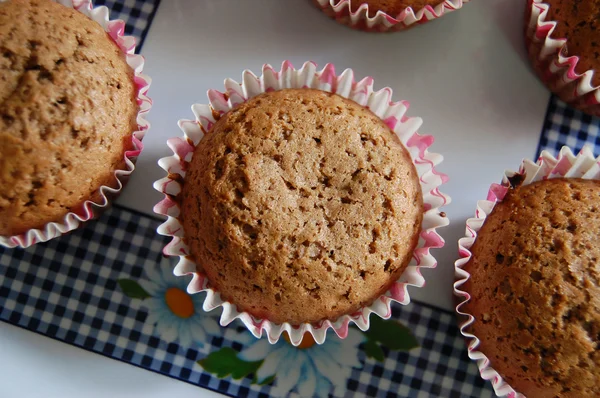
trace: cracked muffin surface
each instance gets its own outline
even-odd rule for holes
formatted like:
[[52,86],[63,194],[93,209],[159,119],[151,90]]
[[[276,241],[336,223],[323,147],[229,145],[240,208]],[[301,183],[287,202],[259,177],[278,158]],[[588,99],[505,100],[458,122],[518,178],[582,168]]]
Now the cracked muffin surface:
[[471,250],[472,258],[463,268],[472,275],[463,288],[472,296],[465,309],[476,318],[469,331],[482,340],[479,349],[491,360],[491,365],[515,390],[528,396],[577,397],[600,396],[600,243],[600,182],[595,180],[571,179],[551,179],[511,189],[502,202],[497,204],[485,221]]
[[354,102],[334,94],[312,89],[287,89],[260,95],[224,114],[210,130],[196,148],[183,182],[180,220],[185,231],[184,239],[199,270],[206,274],[212,287],[241,310],[277,323],[297,324],[337,318],[370,304],[395,282],[409,263],[421,229],[423,207],[420,183],[410,156],[396,135],[372,112]]
[[125,168],[124,152],[132,147],[131,135],[136,129],[137,106],[133,72],[127,64],[124,55],[99,24],[79,12],[48,0],[10,0],[0,4],[0,235],[16,235],[33,228],[40,228],[49,222],[60,221],[70,211],[76,210],[85,200],[98,200],[100,185],[117,186],[114,170]]
[[600,87],[600,0],[573,1],[557,0],[547,0],[543,2],[549,5],[548,13],[546,17],[546,21],[556,21],[557,23],[552,35],[553,39],[567,39],[567,43],[563,51],[563,57],[575,56],[579,57],[576,69],[577,73],[582,74],[590,70],[594,70],[591,83],[594,87]]

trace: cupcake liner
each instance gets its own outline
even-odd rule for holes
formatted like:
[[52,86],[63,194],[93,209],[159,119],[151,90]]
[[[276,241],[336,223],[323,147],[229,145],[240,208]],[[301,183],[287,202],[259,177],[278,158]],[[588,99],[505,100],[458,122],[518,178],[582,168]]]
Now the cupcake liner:
[[101,25],[126,56],[126,61],[134,72],[134,80],[137,90],[136,98],[139,109],[137,116],[137,130],[132,133],[133,149],[125,152],[124,157],[126,169],[122,170],[116,170],[114,174],[117,182],[117,187],[103,186],[99,187],[99,200],[86,200],[75,209],[65,215],[61,222],[50,222],[40,229],[31,229],[24,233],[12,236],[0,236],[0,245],[10,248],[17,247],[25,248],[40,242],[45,242],[78,228],[84,222],[96,217],[110,204],[110,200],[118,195],[131,174],[135,168],[135,162],[143,149],[142,140],[150,125],[145,118],[153,102],[146,95],[151,82],[150,78],[142,73],[145,59],[141,56],[134,54],[136,42],[134,37],[124,35],[125,29],[125,22],[121,20],[109,20],[109,9],[104,6],[93,8],[92,0],[58,0],[57,2],[67,7],[75,9]]
[[556,178],[579,178],[600,180],[600,157],[596,158],[587,146],[576,156],[568,147],[562,147],[557,159],[547,151],[542,152],[536,163],[529,160],[523,160],[518,172],[505,171],[501,184],[492,184],[486,200],[477,201],[477,207],[474,218],[468,219],[466,223],[466,236],[458,240],[459,250],[459,258],[455,263],[455,274],[454,293],[458,298],[459,303],[456,308],[457,313],[468,319],[460,324],[461,334],[468,340],[468,356],[477,363],[482,378],[491,381],[495,392],[498,396],[523,397],[523,395],[515,391],[499,374],[493,367],[486,355],[477,350],[480,341],[476,336],[469,332],[469,327],[476,321],[474,317],[463,309],[464,305],[471,300],[470,294],[460,288],[470,279],[470,274],[462,268],[470,259],[472,254],[470,251],[486,218],[492,211],[496,203],[501,202],[511,187],[511,181],[516,177],[523,177],[522,185],[527,185],[542,180]]
[[378,11],[375,16],[369,17],[369,5],[366,3],[361,4],[359,8],[352,12],[351,2],[357,3],[361,3],[361,0],[312,0],[323,12],[340,23],[355,29],[371,32],[391,32],[405,30],[413,27],[441,17],[446,14],[461,8],[464,4],[469,2],[469,0],[446,0],[436,6],[426,6],[421,9],[415,11],[411,7],[407,7],[403,12],[395,16],[390,15],[382,11]]
[[[179,260],[174,270],[175,275],[194,275],[188,287],[188,293],[207,292],[203,307],[206,312],[222,306],[220,322],[223,327],[239,318],[255,337],[260,338],[265,330],[270,343],[276,343],[283,332],[287,332],[292,345],[299,345],[305,333],[310,333],[318,344],[323,343],[328,329],[332,328],[340,338],[347,337],[349,322],[353,322],[363,331],[369,327],[369,315],[373,312],[386,319],[391,316],[391,302],[396,301],[402,304],[408,304],[410,300],[407,289],[408,285],[422,287],[425,283],[419,268],[434,268],[437,264],[429,249],[443,247],[444,241],[435,230],[448,224],[448,220],[438,208],[450,202],[449,197],[439,191],[439,187],[448,178],[434,169],[442,160],[442,156],[427,151],[434,139],[430,136],[422,136],[416,133],[422,122],[420,118],[406,117],[408,102],[391,102],[392,90],[388,88],[374,91],[371,76],[356,82],[352,69],[348,69],[337,76],[333,64],[328,64],[319,72],[315,63],[307,62],[298,70],[289,62],[285,60],[280,71],[276,71],[269,65],[263,66],[262,76],[258,77],[248,70],[244,71],[241,84],[229,78],[225,80],[225,92],[208,90],[209,105],[196,104],[191,106],[196,120],[180,120],[179,125],[185,137],[169,139],[167,143],[175,155],[160,160],[159,164],[169,175],[155,182],[154,188],[165,194],[165,198],[155,206],[154,211],[169,218],[158,229],[158,233],[173,238],[163,251],[166,256],[177,256]],[[239,312],[235,305],[222,299],[218,291],[213,290],[205,276],[196,270],[196,266],[188,256],[189,251],[183,240],[183,228],[177,219],[180,210],[176,198],[182,189],[180,183],[185,177],[185,170],[193,155],[195,147],[215,122],[217,118],[236,106],[261,93],[279,90],[287,88],[313,88],[335,93],[367,107],[383,120],[399,137],[410,153],[421,181],[425,210],[419,241],[411,262],[406,270],[392,287],[372,304],[350,315],[345,315],[334,321],[327,320],[311,324],[292,325],[288,323],[276,324],[265,319],[258,319],[246,312]]]
[[567,38],[561,38],[551,37],[558,22],[547,20],[550,6],[540,0],[528,0],[525,18],[525,35],[528,54],[534,70],[545,85],[563,101],[573,107],[591,115],[600,116],[600,91],[598,86],[594,87],[592,81],[594,70],[588,70],[583,73],[578,73],[579,56],[567,56]]

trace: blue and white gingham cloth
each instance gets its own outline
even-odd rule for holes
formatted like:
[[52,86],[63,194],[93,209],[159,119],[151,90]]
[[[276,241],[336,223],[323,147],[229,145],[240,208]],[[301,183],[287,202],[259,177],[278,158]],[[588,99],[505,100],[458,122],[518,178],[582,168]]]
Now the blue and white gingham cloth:
[[546,118],[540,140],[538,149],[538,153],[544,150],[548,150],[556,155],[562,146],[567,145],[575,152],[580,151],[584,145],[590,146],[596,156],[600,155],[600,118],[589,116],[580,111],[571,108],[557,98],[553,96],[550,101]]
[[[0,320],[19,326],[88,350],[232,396],[268,397],[271,387],[251,384],[251,379],[219,379],[203,371],[195,362],[209,353],[228,346],[239,352],[244,346],[223,336],[213,337],[200,348],[189,348],[164,341],[156,334],[153,325],[146,322],[148,313],[139,300],[132,300],[123,294],[116,282],[120,279],[141,279],[145,269],[158,265],[169,267],[168,261],[161,255],[166,239],[154,232],[161,221],[115,205],[98,220],[70,234],[44,244],[38,244],[26,250],[0,248]],[[468,359],[464,342],[459,332],[454,314],[418,303],[406,307],[394,306],[394,318],[409,326],[421,345],[419,349],[403,352],[385,350],[386,359],[383,363],[368,359],[363,351],[359,353],[362,369],[354,368],[347,382],[347,395],[394,397],[400,396],[493,397],[491,386],[480,378],[475,364]],[[600,154],[600,119],[587,116],[552,97],[537,152],[546,149],[556,153],[565,144],[576,150],[587,144]],[[141,46],[160,0],[97,0],[95,5],[107,5],[111,10],[111,17],[127,21],[126,33],[137,37]]]
[[[251,379],[219,379],[203,371],[195,362],[226,346],[238,351],[245,347],[237,340],[229,339],[226,332],[213,337],[202,346],[191,348],[163,341],[150,323],[146,322],[148,313],[141,300],[131,299],[124,295],[116,282],[121,279],[141,280],[145,270],[154,267],[171,268],[172,264],[161,254],[166,240],[155,232],[160,221],[118,206],[114,206],[98,220],[66,236],[26,249],[0,249],[0,319],[7,322],[86,349],[232,396],[266,397],[272,387],[253,384]],[[394,318],[409,326],[421,347],[404,353],[385,349],[385,362],[368,359],[362,350],[359,354],[363,369],[354,368],[346,386],[346,393],[356,392],[362,395],[391,397],[415,396],[420,393],[448,397],[492,397],[492,391],[479,376],[476,365],[469,360],[453,313],[417,303],[407,306],[394,306]],[[238,333],[250,333],[238,325]]]
[[136,52],[140,51],[143,45],[143,41],[149,28],[155,13],[161,0],[94,0],[94,6],[107,6],[110,10],[110,19],[120,19],[126,21],[126,27],[125,31],[126,35],[137,37],[137,43]]

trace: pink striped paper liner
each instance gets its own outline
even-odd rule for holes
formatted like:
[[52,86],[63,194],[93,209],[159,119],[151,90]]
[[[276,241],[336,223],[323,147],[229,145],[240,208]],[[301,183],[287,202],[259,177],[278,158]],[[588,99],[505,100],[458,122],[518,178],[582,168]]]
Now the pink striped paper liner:
[[495,392],[498,396],[507,396],[511,398],[525,397],[512,388],[493,367],[491,362],[484,353],[477,350],[480,341],[476,336],[469,332],[469,327],[477,320],[463,309],[464,305],[471,300],[470,294],[460,288],[470,279],[470,274],[463,269],[472,256],[470,249],[476,241],[477,235],[485,222],[486,218],[492,211],[496,203],[502,202],[510,187],[510,179],[517,175],[522,175],[524,178],[522,184],[527,185],[538,181],[555,178],[579,178],[600,180],[600,157],[595,158],[591,150],[586,146],[577,156],[567,147],[562,147],[557,158],[547,151],[543,151],[536,163],[525,159],[520,166],[518,172],[506,171],[500,184],[491,184],[486,200],[478,201],[474,218],[467,219],[465,236],[458,241],[459,251],[459,258],[455,263],[455,275],[454,292],[460,302],[456,308],[456,312],[467,319],[460,323],[461,334],[468,340],[468,356],[477,363],[482,378],[491,382]]
[[[323,12],[340,23],[355,29],[371,32],[389,32],[405,30],[410,28],[439,18],[446,14],[459,9],[471,0],[446,0],[436,6],[426,6],[418,10],[408,7],[398,15],[390,15],[380,10],[372,17],[369,16],[369,5],[365,2],[358,0],[312,0]],[[361,4],[358,8],[352,11],[352,4]]]
[[75,210],[66,214],[60,222],[50,222],[40,229],[31,229],[24,233],[13,236],[0,236],[0,245],[10,248],[17,247],[25,248],[37,243],[45,242],[78,228],[81,224],[97,216],[99,212],[110,204],[110,199],[116,197],[122,189],[128,178],[135,168],[135,161],[143,149],[142,139],[150,126],[145,118],[152,105],[152,100],[146,96],[152,79],[142,73],[145,59],[141,56],[134,54],[136,42],[134,37],[124,35],[125,31],[125,22],[121,20],[109,20],[109,9],[104,6],[93,8],[92,0],[57,0],[56,2],[80,12],[100,24],[125,55],[128,65],[132,68],[137,89],[137,102],[139,109],[137,116],[137,130],[132,133],[133,149],[125,152],[124,157],[126,169],[122,170],[116,170],[114,174],[118,184],[117,188],[102,185],[99,189],[101,199],[97,201],[86,201]]
[[525,16],[525,36],[529,57],[533,68],[544,84],[563,101],[573,107],[591,115],[600,116],[600,87],[593,85],[592,79],[596,71],[588,70],[581,74],[577,72],[581,54],[577,55],[563,56],[567,53],[568,43],[567,38],[552,37],[552,36],[558,22],[548,20],[548,13],[550,5],[540,0],[528,0]]
[[[264,331],[271,343],[275,343],[284,331],[288,333],[292,344],[299,345],[305,333],[311,333],[317,343],[322,344],[330,327],[341,339],[347,336],[349,323],[353,322],[364,331],[369,327],[369,314],[374,313],[384,318],[391,317],[391,301],[409,304],[408,285],[422,287],[425,283],[419,268],[434,268],[437,264],[429,249],[444,246],[444,242],[435,229],[449,224],[445,214],[440,214],[440,207],[450,202],[449,197],[439,191],[439,186],[447,180],[446,176],[436,171],[434,167],[442,161],[442,156],[427,151],[434,139],[430,136],[422,136],[416,133],[422,122],[420,118],[405,116],[408,106],[407,101],[391,102],[392,90],[388,88],[373,91],[374,80],[370,76],[356,82],[352,69],[347,69],[338,75],[333,65],[328,64],[319,72],[315,63],[307,62],[299,70],[286,60],[279,72],[268,65],[264,65],[260,78],[247,70],[243,72],[242,84],[230,79],[225,79],[225,92],[208,90],[209,105],[196,104],[191,107],[196,119],[178,121],[184,136],[170,139],[166,142],[175,155],[160,160],[159,164],[169,175],[155,182],[154,188],[165,194],[165,198],[155,206],[154,211],[169,218],[158,229],[158,233],[173,238],[163,251],[165,255],[178,257],[179,261],[174,270],[175,275],[194,275],[187,289],[189,293],[208,292],[203,307],[206,312],[222,306],[221,325],[225,326],[239,318],[258,339]],[[311,324],[292,325],[288,323],[276,324],[265,319],[257,319],[246,312],[239,312],[235,305],[223,300],[217,291],[212,290],[206,277],[196,270],[196,266],[188,256],[189,251],[183,240],[183,228],[177,219],[180,210],[174,198],[181,192],[180,180],[185,178],[186,165],[191,160],[195,147],[215,122],[214,114],[222,115],[234,107],[261,93],[285,89],[286,88],[312,88],[336,93],[370,109],[394,130],[411,155],[421,182],[425,210],[419,242],[409,266],[392,288],[370,305],[350,315],[345,315],[334,321],[328,320]]]

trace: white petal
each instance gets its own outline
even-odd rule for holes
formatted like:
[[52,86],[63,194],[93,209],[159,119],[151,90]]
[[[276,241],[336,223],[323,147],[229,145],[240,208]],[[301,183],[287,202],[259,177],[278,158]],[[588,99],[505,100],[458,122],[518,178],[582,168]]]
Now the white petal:
[[164,299],[162,298],[156,298],[152,297],[145,300],[144,299],[143,305],[147,308],[149,312],[155,312],[166,307],[166,303]]
[[295,387],[299,380],[300,376],[300,370],[306,361],[306,358],[301,355],[294,355],[291,350],[289,355],[282,364],[282,367],[277,370],[275,381],[275,386],[271,389],[272,393],[279,395],[286,395]]
[[286,363],[288,354],[286,347],[282,347],[277,349],[266,356],[263,363],[257,372],[256,376],[259,380],[263,380],[277,373],[278,378],[281,372],[281,366],[285,367]]
[[192,337],[192,329],[183,323],[177,328],[178,332],[178,336],[179,344],[184,347],[187,348],[191,346],[193,338]]
[[[322,352],[326,355],[331,356],[329,357],[335,358],[339,356],[343,351],[343,346],[340,345],[339,342],[331,342],[327,341],[322,345],[320,346],[321,350],[317,353]],[[316,347],[312,346],[311,350]]]
[[360,369],[364,365],[360,362],[358,354],[358,349],[349,349],[336,357],[336,360],[340,365],[345,366],[352,368],[357,368]]
[[222,333],[221,327],[219,325],[215,319],[211,316],[204,316],[198,319],[201,326],[207,334],[212,335],[221,335]]
[[157,269],[157,267],[148,267],[145,271],[147,279],[138,281],[141,283],[154,285],[156,289],[160,289],[161,287],[165,287],[166,285],[163,278],[161,273]]
[[312,362],[317,370],[319,372],[330,381],[334,386],[346,385],[346,379],[351,373],[351,367],[344,367],[337,363],[335,358],[330,357],[326,351],[321,351],[319,352],[313,351],[311,356]]
[[[316,394],[314,395],[321,397],[328,397],[332,389],[332,385],[329,382],[325,377],[319,377],[317,374],[317,387]],[[346,391],[346,385],[344,384],[342,391]]]
[[265,358],[272,351],[276,349],[276,347],[269,344],[268,340],[263,338],[259,340],[254,340],[257,342],[245,349],[240,352],[239,356],[242,360],[251,362],[261,360]]
[[197,322],[193,322],[192,335],[193,339],[197,341],[201,341],[204,342],[209,341],[211,334],[210,336],[205,327],[205,324],[200,323],[196,321]]
[[161,336],[161,338],[167,342],[172,342],[176,340],[178,336],[178,332],[176,327],[173,325],[167,325],[163,322],[159,322],[158,324],[157,322],[157,330]]
[[366,339],[365,335],[361,332],[353,328],[350,328],[347,336],[343,341],[349,343],[347,344],[354,346],[356,349],[362,343],[366,340]]
[[147,293],[153,297],[156,297],[160,295],[160,293],[163,289],[158,284],[153,282],[154,281],[146,280],[139,280],[138,282],[139,284]]
[[322,355],[328,357],[332,359],[338,364],[342,366],[353,367],[360,366],[360,362],[358,360],[358,350],[352,347],[346,347],[342,346],[340,347],[329,347],[325,349]]
[[346,339],[328,341],[321,346],[325,352],[338,363],[343,366],[362,368],[362,365],[358,358],[358,346],[363,342],[365,338],[363,334],[353,329],[351,329]]
[[153,325],[158,322],[159,319],[157,314],[154,312],[149,312],[146,319],[146,322]]
[[307,362],[302,368],[301,371],[302,373],[297,385],[297,390],[300,396],[305,397],[313,397],[317,387],[317,376],[315,370],[313,366]]
[[158,318],[157,322],[159,323],[163,323],[167,325],[177,325],[180,320],[177,316],[172,313],[168,308],[162,307],[161,308],[157,308],[153,313]]
[[226,340],[235,341],[239,343],[244,346],[252,346],[261,340],[256,339],[246,328],[243,332],[238,332],[235,327],[226,327],[219,330],[221,331],[218,333],[223,335]]

